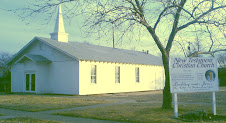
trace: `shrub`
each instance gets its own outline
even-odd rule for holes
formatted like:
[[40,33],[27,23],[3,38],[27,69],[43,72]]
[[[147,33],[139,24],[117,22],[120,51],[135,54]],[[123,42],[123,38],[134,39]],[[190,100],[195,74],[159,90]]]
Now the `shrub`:
[[6,75],[1,78],[0,79],[0,92],[11,92],[11,73],[9,72],[8,71],[7,75]]
[[180,120],[187,122],[196,122],[209,121],[213,121],[211,122],[216,121],[224,121],[226,117],[226,116],[214,115],[211,113],[207,113],[206,111],[202,110],[195,110],[197,111],[192,111],[185,114],[183,114],[180,116],[179,117]]
[[226,68],[219,68],[218,71],[219,85],[220,86],[226,86]]

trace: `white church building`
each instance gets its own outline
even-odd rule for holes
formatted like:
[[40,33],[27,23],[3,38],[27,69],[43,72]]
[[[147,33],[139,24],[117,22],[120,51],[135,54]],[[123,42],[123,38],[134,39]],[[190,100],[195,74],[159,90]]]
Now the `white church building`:
[[84,95],[93,94],[110,93],[129,92],[155,90],[159,90],[164,88],[164,70],[161,58],[155,56],[150,54],[146,54],[142,52],[93,45],[85,43],[71,42],[68,41],[68,34],[65,32],[61,7],[59,7],[54,33],[51,33],[51,39],[47,38],[36,37],[34,38],[8,61],[7,65],[11,66],[11,92],[28,92],[40,94],[46,93],[59,94]]

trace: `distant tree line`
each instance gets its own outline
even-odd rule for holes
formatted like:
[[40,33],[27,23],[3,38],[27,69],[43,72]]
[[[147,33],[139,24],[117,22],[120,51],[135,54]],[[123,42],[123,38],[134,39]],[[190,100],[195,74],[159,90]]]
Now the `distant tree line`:
[[5,52],[1,52],[0,55],[0,92],[11,92],[11,74],[10,70],[8,66],[6,66],[7,61],[11,58],[12,55],[9,53]]

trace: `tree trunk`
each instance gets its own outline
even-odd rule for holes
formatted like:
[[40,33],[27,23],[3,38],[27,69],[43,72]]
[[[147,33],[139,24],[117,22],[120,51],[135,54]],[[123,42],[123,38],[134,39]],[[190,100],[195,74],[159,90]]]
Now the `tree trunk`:
[[[169,69],[169,53],[172,43],[169,43],[168,46],[168,50],[164,48],[159,39],[155,33],[154,29],[149,26],[147,26],[147,28],[149,32],[152,36],[154,40],[162,54],[162,59],[164,67],[165,73],[165,86],[163,92],[163,101],[162,108],[165,109],[170,109],[171,107],[172,95],[171,97],[170,88]],[[168,41],[170,42],[173,42],[173,37],[172,40]],[[171,38],[172,37],[176,35],[171,35]]]
[[171,106],[172,97],[170,91],[170,83],[169,68],[169,57],[163,54],[162,57],[164,67],[165,71],[165,86],[163,92],[163,101],[162,108],[165,109],[169,109],[173,108]]

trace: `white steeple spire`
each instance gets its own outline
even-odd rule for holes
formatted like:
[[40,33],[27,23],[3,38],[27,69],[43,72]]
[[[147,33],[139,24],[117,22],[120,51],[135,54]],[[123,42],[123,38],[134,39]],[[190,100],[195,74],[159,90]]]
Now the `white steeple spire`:
[[65,31],[63,19],[61,8],[61,5],[59,4],[58,12],[56,20],[54,32],[49,35],[51,35],[51,39],[58,40],[56,41],[62,42],[66,42],[67,44],[68,40],[68,35],[70,34],[66,33],[65,32]]

